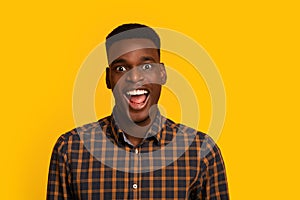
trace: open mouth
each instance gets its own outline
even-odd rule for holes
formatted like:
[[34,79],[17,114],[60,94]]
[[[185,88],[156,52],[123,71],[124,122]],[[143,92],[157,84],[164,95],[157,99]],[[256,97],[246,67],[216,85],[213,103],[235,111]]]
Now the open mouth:
[[148,101],[149,97],[149,91],[145,89],[134,89],[132,90],[126,91],[124,95],[127,100],[128,103],[130,107],[134,110],[139,110],[143,109],[146,105]]

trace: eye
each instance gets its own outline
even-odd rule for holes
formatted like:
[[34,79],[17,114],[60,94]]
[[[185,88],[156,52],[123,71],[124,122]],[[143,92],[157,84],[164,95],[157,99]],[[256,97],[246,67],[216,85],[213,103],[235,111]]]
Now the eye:
[[115,70],[119,72],[123,72],[127,70],[124,66],[118,66],[114,68],[116,69]]
[[143,70],[150,70],[152,68],[152,64],[143,64],[142,67]]

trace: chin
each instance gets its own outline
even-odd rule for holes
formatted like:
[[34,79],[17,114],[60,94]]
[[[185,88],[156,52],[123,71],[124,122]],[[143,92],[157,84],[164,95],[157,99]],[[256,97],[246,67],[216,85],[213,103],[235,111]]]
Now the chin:
[[137,113],[135,112],[133,113],[129,111],[130,119],[137,124],[148,124],[150,119],[149,116],[149,111]]

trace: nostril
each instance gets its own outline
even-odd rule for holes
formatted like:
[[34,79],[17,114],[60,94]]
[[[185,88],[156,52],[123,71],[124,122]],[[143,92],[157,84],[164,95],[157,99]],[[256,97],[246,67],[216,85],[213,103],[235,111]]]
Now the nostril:
[[138,82],[144,79],[143,73],[139,72],[139,70],[130,70],[129,72],[125,74],[126,78],[126,80],[133,82]]

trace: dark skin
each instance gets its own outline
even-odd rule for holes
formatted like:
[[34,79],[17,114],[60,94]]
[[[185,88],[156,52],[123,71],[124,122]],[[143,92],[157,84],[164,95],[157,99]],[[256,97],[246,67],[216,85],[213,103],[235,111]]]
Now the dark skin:
[[[138,135],[139,132],[144,133],[151,125],[151,120],[152,116],[155,116],[157,109],[157,104],[160,97],[161,89],[161,84],[164,84],[166,80],[166,72],[163,65],[151,65],[151,63],[160,63],[160,58],[156,47],[152,41],[148,39],[124,39],[113,44],[108,51],[108,56],[110,64],[110,67],[106,69],[106,79],[107,87],[113,91],[116,102],[116,107],[115,107],[118,118],[122,120],[118,122],[126,129],[125,133],[128,140],[135,146],[139,144],[144,140],[143,135]],[[128,91],[143,91],[147,92],[146,99],[142,102],[138,104],[130,102],[124,94]],[[141,68],[145,70],[141,72]]]

